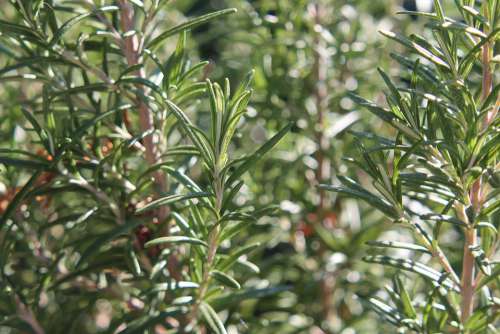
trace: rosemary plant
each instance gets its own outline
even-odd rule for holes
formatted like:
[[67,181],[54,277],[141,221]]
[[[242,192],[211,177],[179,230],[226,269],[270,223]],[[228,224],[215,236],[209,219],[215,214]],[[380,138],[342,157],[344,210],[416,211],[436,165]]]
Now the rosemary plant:
[[[0,221],[1,327],[36,333],[151,333],[168,329],[180,332],[199,332],[208,325],[215,333],[227,333],[217,313],[243,300],[276,293],[279,289],[250,286],[237,294],[229,293],[223,288],[240,289],[240,283],[227,272],[258,272],[258,267],[247,260],[248,253],[257,246],[232,244],[233,235],[269,211],[262,208],[235,206],[232,201],[242,186],[241,176],[284,136],[290,126],[285,127],[251,155],[232,158],[231,145],[249,102],[252,73],[231,96],[229,80],[222,90],[219,85],[199,80],[208,62],[191,63],[186,46],[188,30],[224,15],[234,13],[234,9],[222,10],[172,24],[167,29],[157,26],[164,21],[179,21],[176,10],[163,1],[120,0],[104,6],[102,1],[40,1],[10,1],[0,21],[0,50],[3,62],[0,77],[1,85],[16,102],[1,103],[7,114],[5,121],[15,129],[15,140],[1,148],[2,182],[8,188],[1,200]],[[209,110],[210,125],[206,126],[204,115]]]
[[[496,51],[499,31],[500,3],[496,1],[455,1],[458,18],[447,17],[440,2],[435,0],[433,14],[413,12],[409,14],[423,16],[428,22],[427,27],[430,34],[405,36],[392,32],[382,31],[383,35],[398,42],[410,52],[409,56],[393,54],[393,59],[406,69],[401,75],[402,85],[397,86],[383,70],[379,71],[388,88],[385,108],[357,96],[351,96],[354,100],[392,126],[395,132],[393,138],[387,138],[371,133],[358,133],[360,157],[348,160],[372,178],[372,186],[362,185],[347,177],[339,177],[341,186],[321,186],[326,189],[365,201],[385,214],[399,229],[406,227],[412,231],[414,242],[401,238],[369,242],[376,248],[388,249],[389,254],[366,256],[365,261],[396,268],[393,287],[386,287],[387,302],[376,297],[370,300],[375,310],[403,332],[432,333],[497,333],[500,312],[498,248],[500,213],[500,205],[498,184],[500,139],[498,113],[500,106]],[[406,257],[391,254],[390,249],[407,250]],[[450,242],[458,232],[461,245]],[[422,282],[414,280],[414,275],[423,278]]]

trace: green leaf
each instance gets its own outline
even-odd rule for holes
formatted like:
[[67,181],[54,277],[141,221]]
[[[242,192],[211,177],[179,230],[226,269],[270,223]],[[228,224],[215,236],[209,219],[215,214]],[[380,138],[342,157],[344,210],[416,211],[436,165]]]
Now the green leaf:
[[125,104],[116,108],[109,110],[106,112],[100,114],[93,118],[89,120],[84,122],[80,127],[76,129],[74,133],[75,133],[74,138],[80,138],[84,135],[86,131],[94,126],[99,122],[104,119],[118,112],[126,110],[132,108],[132,104]]
[[187,36],[186,31],[182,31],[179,37],[176,48],[174,52],[170,57],[167,62],[164,69],[164,75],[167,74],[163,79],[163,87],[167,89],[171,85],[177,85],[184,66],[185,49]]
[[153,49],[159,45],[163,41],[169,37],[185,30],[188,30],[205,23],[216,18],[236,12],[236,9],[232,8],[230,9],[226,9],[203,15],[199,17],[195,18],[171,28],[166,31],[162,33],[147,44],[146,48]]
[[390,306],[375,298],[370,298],[368,301],[376,312],[386,319],[386,320],[395,325],[398,326],[400,325],[400,321],[404,318],[403,317],[397,310]]
[[86,93],[84,94],[95,92],[104,92],[112,89],[112,86],[106,83],[94,83],[92,84],[84,85],[71,88],[70,88],[52,93],[51,98],[59,97],[62,96],[66,97],[68,95]]
[[31,169],[41,170],[45,170],[49,168],[50,164],[49,162],[41,160],[41,159],[34,161],[36,160],[29,160],[19,159],[2,156],[0,156],[0,164],[3,164],[8,167],[11,166],[11,167]]
[[189,190],[195,193],[202,193],[202,189],[190,178],[185,174],[179,170],[173,168],[169,166],[161,166],[161,169],[166,171],[168,174],[174,178]]
[[78,15],[70,19],[64,23],[54,35],[49,43],[48,47],[53,48],[60,40],[65,33],[74,26],[81,21],[88,17],[93,15],[97,12],[103,12],[118,11],[120,7],[116,6],[104,6],[99,8],[94,11]]
[[177,225],[184,233],[184,234],[188,234],[191,237],[195,238],[197,236],[196,235],[193,228],[190,225],[181,215],[176,212],[173,212],[172,215],[175,220]]
[[173,147],[169,147],[165,155],[166,157],[177,156],[195,156],[200,154],[196,147],[191,145],[180,145]]
[[180,289],[197,289],[199,288],[199,284],[194,282],[186,281],[170,281],[166,283],[163,283],[155,284],[151,292],[168,291],[174,291]]
[[487,329],[488,323],[491,323],[489,317],[488,307],[483,307],[474,311],[474,312],[467,320],[464,327],[465,327],[466,333],[488,333]]
[[481,52],[483,45],[490,42],[495,40],[500,32],[500,27],[497,27],[490,32],[487,37],[480,40],[462,59],[459,66],[459,72],[462,73],[476,61],[476,57],[479,52]]
[[425,220],[430,220],[440,222],[445,222],[453,224],[457,226],[463,227],[467,227],[468,225],[464,222],[455,217],[447,215],[437,214],[428,214],[424,215],[421,215],[421,218]]
[[227,332],[222,322],[215,311],[214,310],[209,304],[203,301],[200,304],[200,310],[205,320],[211,329],[217,334],[227,334]]
[[206,93],[207,89],[206,84],[201,82],[199,83],[193,83],[182,89],[175,92],[172,97],[172,101],[178,105],[180,105],[187,102],[191,102],[192,100],[202,96]]
[[124,235],[128,235],[129,231],[143,223],[141,220],[133,220],[128,222],[113,229],[109,232],[103,234],[96,238],[85,250],[82,254],[75,267],[75,268],[79,268],[87,259],[96,253],[99,252],[102,247],[110,244],[110,242],[118,237]]
[[127,324],[126,328],[118,333],[121,334],[142,334],[147,333],[148,330],[152,328],[157,324],[163,323],[167,317],[175,317],[180,315],[181,311],[179,310],[169,310],[171,311],[156,312],[137,318]]
[[134,250],[132,245],[129,245],[128,250],[128,258],[130,262],[131,267],[133,274],[137,277],[141,275],[142,271],[135,251]]
[[214,160],[213,154],[208,143],[205,142],[195,131],[191,121],[190,120],[179,107],[172,102],[166,99],[166,104],[168,108],[175,116],[178,120],[180,124],[193,143],[198,149],[204,158],[208,162],[213,162]]
[[484,24],[488,24],[488,20],[483,16],[481,14],[478,10],[473,7],[465,5],[462,6],[462,9],[479,21]]
[[18,35],[23,36],[27,40],[31,42],[35,43],[39,45],[44,45],[45,43],[36,32],[34,32],[31,28],[2,20],[0,20],[0,30],[3,34]]
[[14,75],[8,76],[4,76],[0,77],[0,82],[18,81],[22,81],[26,80],[30,81],[34,81],[49,82],[49,79],[42,75],[34,74],[29,73],[29,74]]
[[467,25],[463,23],[448,19],[444,22],[439,22],[441,23],[434,22],[430,22],[432,23],[428,24],[436,29],[447,30],[457,30],[477,36],[483,38],[487,38],[487,35],[486,35],[481,31],[473,27]]
[[473,246],[469,246],[469,248],[478,266],[483,273],[484,275],[489,276],[492,274],[492,270],[490,262],[480,245],[471,245]]
[[500,263],[497,263],[493,269],[491,270],[491,274],[488,276],[484,276],[479,282],[476,288],[476,291],[480,291],[481,288],[489,284],[500,277]]
[[233,97],[231,101],[231,106],[234,106],[237,100],[241,98],[241,96],[245,94],[245,92],[250,90],[250,87],[254,79],[255,74],[255,70],[250,70],[246,75],[234,93]]
[[244,173],[254,166],[256,162],[262,158],[264,154],[265,154],[275,146],[288,132],[292,128],[292,123],[290,123],[283,128],[275,135],[265,143],[256,151],[252,155],[245,159],[243,163],[238,166],[234,172],[232,172],[227,181],[226,184],[231,185],[235,181],[239,179]]
[[353,180],[347,177],[339,176],[339,180],[347,186],[343,187],[339,187],[328,185],[323,184],[319,186],[321,190],[322,189],[329,191],[338,192],[345,195],[365,201],[369,204],[378,209],[389,216],[395,219],[399,219],[400,216],[397,210],[388,202],[382,198],[364,189]]
[[402,132],[410,138],[416,140],[420,140],[420,136],[418,132],[404,124],[402,119],[398,117],[391,112],[379,106],[374,103],[363,98],[355,94],[348,93],[348,95],[355,103],[360,105],[364,107],[371,112],[383,120],[389,123],[394,127]]
[[273,296],[282,292],[287,291],[292,288],[288,286],[272,286],[274,287],[260,288],[253,288],[244,290],[236,291],[231,291],[230,293],[210,299],[210,302],[214,309],[219,310],[226,309],[232,306],[237,305],[241,302],[245,300],[254,299],[261,299],[266,297]]
[[143,63],[140,63],[136,64],[126,68],[125,70],[121,72],[119,77],[120,79],[129,75],[133,76],[133,74],[139,72],[144,66],[144,64]]
[[443,67],[450,70],[450,66],[442,59],[426,48],[416,42],[412,41],[401,35],[393,32],[387,31],[380,31],[382,35],[389,38],[394,40],[412,50],[416,53],[422,56],[435,64]]
[[175,203],[181,201],[196,198],[206,197],[210,196],[210,193],[202,192],[196,192],[198,193],[193,193],[185,195],[179,194],[174,194],[165,196],[157,199],[136,210],[136,214],[141,214],[148,211],[155,209],[159,207]]
[[414,319],[417,317],[417,314],[410,297],[399,275],[395,275],[393,282],[394,280],[395,289],[399,296],[403,307],[404,314],[408,317]]
[[449,279],[446,274],[441,273],[429,267],[418,262],[406,259],[401,259],[385,256],[375,255],[377,256],[367,256],[363,258],[363,260],[370,263],[374,263],[386,265],[390,266],[407,271],[417,273],[426,278],[437,284],[458,292],[460,291],[460,288]]
[[253,243],[239,248],[234,251],[218,265],[218,268],[222,271],[228,270],[237,260],[240,256],[247,255],[260,246],[260,243]]
[[42,63],[47,64],[65,64],[72,65],[63,59],[55,57],[33,56],[35,57],[23,58],[18,59],[18,62],[12,65],[3,67],[0,71],[0,76],[14,70],[25,67],[30,67],[33,65],[38,65]]
[[404,242],[392,241],[369,241],[365,243],[371,246],[383,248],[390,248],[403,249],[431,254],[429,250],[422,246],[414,244]]
[[239,289],[241,288],[241,285],[232,277],[225,273],[221,271],[215,270],[211,270],[210,275],[220,283],[223,285],[230,287],[230,288]]
[[240,258],[236,260],[235,265],[236,267],[237,265],[240,269],[241,270],[247,271],[254,274],[258,274],[260,273],[260,269],[257,265],[252,262]]
[[245,111],[250,99],[251,93],[250,91],[247,91],[242,94],[240,98],[235,101],[229,114],[231,117],[224,126],[223,133],[223,137],[220,150],[222,154],[226,154],[228,150],[231,141],[233,137],[236,130],[236,127]]
[[141,77],[135,76],[125,76],[121,78],[116,82],[116,85],[128,84],[132,84],[138,86],[145,86],[149,88],[156,93],[164,98],[166,98],[166,94],[164,92],[160,87],[150,80]]
[[166,236],[168,237],[163,237],[157,238],[147,242],[143,247],[148,248],[156,245],[165,243],[180,244],[184,244],[199,245],[203,246],[208,247],[207,243],[199,239],[191,237],[183,236]]
[[144,8],[144,4],[143,1],[139,0],[127,0],[129,1],[140,8]]

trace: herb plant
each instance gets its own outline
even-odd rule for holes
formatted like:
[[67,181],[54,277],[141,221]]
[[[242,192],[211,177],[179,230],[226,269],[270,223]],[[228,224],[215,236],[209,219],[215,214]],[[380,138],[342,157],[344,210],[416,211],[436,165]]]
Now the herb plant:
[[[183,21],[159,32],[155,27],[166,15],[167,1],[120,1],[112,5],[97,6],[101,2],[12,1],[6,12],[7,18],[0,21],[3,64],[0,80],[16,102],[1,104],[8,112],[5,121],[15,132],[9,145],[1,148],[2,180],[8,190],[2,201],[0,224],[2,315],[1,326],[36,333],[91,333],[105,330],[110,333],[143,333],[169,329],[179,332],[198,332],[207,328],[216,333],[226,333],[225,325],[217,313],[243,300],[278,292],[280,288],[242,287],[230,272],[257,273],[259,268],[246,257],[257,245],[236,245],[232,241],[233,236],[270,211],[263,207],[234,205],[233,201],[243,184],[241,177],[286,134],[291,125],[285,126],[252,154],[234,157],[232,152],[233,138],[238,132],[251,96],[252,72],[231,95],[231,84],[227,79],[222,86],[200,78],[208,62],[190,63],[187,46],[187,30],[235,11],[229,8]],[[176,35],[177,43],[168,43]]]
[[[366,256],[364,261],[396,268],[392,287],[385,288],[390,302],[373,297],[370,301],[376,311],[404,332],[431,333],[497,333],[500,301],[498,294],[500,266],[494,259],[498,254],[500,206],[498,186],[499,121],[498,112],[500,106],[498,76],[495,71],[500,12],[500,2],[483,0],[479,6],[473,1],[456,1],[456,11],[461,19],[455,19],[446,15],[439,1],[435,1],[435,12],[431,14],[414,12],[410,14],[426,17],[429,34],[405,36],[392,32],[381,32],[385,36],[398,42],[410,52],[409,56],[393,54],[393,59],[406,69],[401,74],[401,86],[394,83],[384,71],[379,71],[387,86],[386,106],[380,106],[358,96],[351,96],[355,101],[379,117],[395,130],[392,139],[372,133],[358,133],[360,153],[358,158],[348,160],[371,177],[371,186],[359,183],[348,177],[339,177],[340,186],[322,186],[322,188],[365,201],[385,214],[398,229],[407,228],[412,232],[413,240],[398,238],[370,242],[375,248],[408,250],[406,258],[390,254]],[[455,233],[459,235],[460,244],[453,243]],[[422,277],[422,281],[414,281],[415,276]]]
[[[0,333],[112,333],[229,333],[341,333],[497,333],[499,325],[499,125],[499,0],[373,0],[216,0],[10,0],[0,2]],[[385,276],[390,283],[382,291]]]

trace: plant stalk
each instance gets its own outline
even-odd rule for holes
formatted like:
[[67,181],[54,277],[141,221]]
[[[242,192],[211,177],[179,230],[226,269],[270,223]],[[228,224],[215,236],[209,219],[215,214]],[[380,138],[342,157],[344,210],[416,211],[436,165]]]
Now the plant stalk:
[[184,334],[187,327],[190,331],[193,328],[196,322],[200,305],[207,294],[211,278],[210,274],[213,268],[218,248],[218,241],[221,230],[219,222],[220,220],[224,191],[223,184],[218,167],[214,173],[215,210],[217,214],[216,220],[216,224],[210,232],[208,238],[208,250],[206,264],[204,270],[202,279],[195,303],[188,317],[187,325],[181,330]]
[[461,282],[462,288],[461,295],[462,293],[461,317],[462,323],[465,323],[473,312],[474,306],[474,289],[475,291],[474,276],[475,266],[474,264],[475,260],[469,247],[475,245],[477,241],[477,236],[476,231],[472,226],[465,231],[465,235],[463,263],[463,269]]
[[[126,58],[129,67],[139,64],[142,60],[141,54],[144,36],[144,31],[142,31],[142,36],[139,40],[137,33],[122,39],[122,50]],[[146,160],[151,167],[161,162],[160,136],[155,132],[143,138],[143,143],[145,150],[145,156]],[[153,114],[147,104],[141,97],[137,96],[135,101],[139,114],[139,121],[140,131],[143,133],[154,128]],[[134,7],[128,0],[119,0],[120,12],[120,17],[121,29],[125,32],[134,30]],[[155,188],[155,192],[160,196],[168,191],[168,187],[167,174],[160,170],[158,170],[153,173]],[[162,224],[163,234],[168,235],[170,229],[168,225],[165,221],[169,215],[169,206],[162,206],[156,210],[158,222]],[[179,266],[178,260],[175,254],[171,254],[168,259],[168,269],[173,278],[180,281],[182,278]],[[140,78],[146,78],[144,67],[142,67],[134,73]],[[141,85],[136,85],[136,88],[147,96],[150,90]]]
[[16,294],[14,297],[16,305],[17,316],[27,323],[31,328],[35,334],[45,334],[45,331],[38,320],[37,319],[31,308],[22,302],[20,298]]
[[[464,242],[462,272],[461,284],[462,292],[461,317],[462,323],[466,322],[474,311],[474,296],[476,279],[475,276],[475,260],[470,248],[476,245],[477,241],[477,232],[473,225],[475,221],[468,221],[468,227],[464,232],[465,235]],[[492,90],[493,86],[493,75],[490,64],[491,58],[491,46],[489,42],[482,47],[481,63],[482,61],[482,80],[481,101],[485,102]],[[481,209],[483,200],[482,191],[482,177],[479,177],[473,184],[469,194],[470,202],[475,213],[479,213]],[[486,129],[493,120],[494,116],[492,113],[496,108],[495,106],[487,115],[484,120],[482,126],[482,130]],[[487,3],[483,5],[484,15],[487,19],[489,16]]]
[[[327,78],[328,68],[325,42],[321,36],[320,31],[316,31],[314,38],[314,72],[316,83],[314,94],[317,116],[317,118],[314,130],[318,148],[316,156],[317,166],[315,177],[316,184],[321,184],[328,180],[330,176],[331,165],[329,159],[324,155],[329,146],[329,140],[325,135],[326,119],[326,115],[328,111],[328,95]],[[320,283],[321,299],[323,313],[323,317],[329,322],[335,322],[336,317],[331,306],[335,288],[335,275],[325,271]],[[328,198],[325,190],[319,188],[319,201],[316,214],[317,218],[316,223],[325,225],[325,219],[326,209],[328,205]],[[314,16],[315,30],[322,27],[322,13],[324,9],[318,2],[314,6]],[[325,250],[323,244],[319,251],[319,256],[323,257]]]
[[[130,36],[125,37],[123,41],[123,51],[129,67],[141,63],[141,54],[140,45],[144,44],[135,34]],[[146,160],[151,166],[161,162],[159,145],[160,141],[158,134],[154,133],[144,138],[145,156]],[[153,114],[146,103],[142,98],[137,97],[135,102],[139,112],[139,123],[141,132],[145,132],[154,129]],[[119,0],[120,9],[121,27],[124,32],[132,31],[134,28],[134,12],[133,5],[129,2],[125,0]],[[161,171],[155,171],[154,176],[156,191],[160,195],[168,190],[166,174]],[[158,209],[158,218],[160,222],[164,221],[168,215],[168,209],[165,205]],[[146,78],[144,67],[135,72],[135,75],[141,78]],[[137,85],[137,89],[141,90],[146,97],[149,91],[141,85]]]

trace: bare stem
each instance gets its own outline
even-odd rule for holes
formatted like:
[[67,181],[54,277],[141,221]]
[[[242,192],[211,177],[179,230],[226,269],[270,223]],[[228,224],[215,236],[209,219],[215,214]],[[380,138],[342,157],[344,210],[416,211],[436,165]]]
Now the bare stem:
[[[327,61],[325,40],[321,37],[323,7],[317,2],[313,9],[315,28],[316,31],[314,39],[314,72],[316,83],[314,94],[317,116],[314,131],[318,148],[316,156],[317,162],[317,167],[315,175],[315,179],[316,184],[320,184],[329,179],[330,175],[331,165],[329,159],[324,155],[329,146],[329,141],[324,133],[326,125],[326,116],[328,109],[328,100],[327,73],[328,66]],[[335,275],[325,271],[325,276],[321,279],[320,286],[323,313],[324,319],[330,322],[335,321],[331,306],[333,297],[335,290]],[[328,199],[325,190],[319,189],[319,202],[317,208],[317,223],[324,224],[326,207]],[[323,245],[319,251],[321,257],[325,252]]]
[[[314,42],[315,46],[315,61],[314,66],[316,82],[316,87],[314,93],[317,112],[317,121],[315,125],[315,134],[318,147],[317,157],[318,167],[316,171],[316,180],[318,184],[326,180],[330,174],[330,161],[324,157],[324,153],[328,148],[329,144],[328,139],[324,134],[326,123],[325,119],[328,106],[328,94],[326,81],[327,79],[327,67],[326,46],[318,31],[315,36]],[[327,203],[326,194],[324,190],[319,190],[318,219],[322,220]],[[321,29],[321,17],[322,7],[318,4],[315,5],[315,29]]]
[[30,325],[30,326],[35,334],[45,334],[44,330],[35,316],[33,312],[30,307],[24,304],[16,294],[15,296],[15,300],[16,306],[17,316]]
[[[128,66],[133,66],[141,63],[141,53],[140,46],[142,43],[136,34],[123,38],[123,52],[127,60]],[[159,138],[158,134],[154,133],[144,138],[145,156],[147,162],[151,165],[161,162],[159,144]],[[139,112],[139,123],[141,132],[145,132],[154,128],[153,115],[148,106],[142,98],[137,97],[135,102]],[[127,1],[120,0],[119,4],[121,9],[120,11],[121,27],[124,32],[132,31],[134,28],[134,12],[133,5]],[[166,174],[161,171],[156,171],[154,175],[156,190],[159,195],[168,190]],[[161,223],[168,215],[168,207],[161,207],[158,212],[158,218]],[[136,71],[135,75],[141,78],[145,78],[145,74],[144,67]],[[148,90],[141,85],[136,86],[147,96]]]
[[474,258],[469,247],[476,244],[477,235],[474,228],[470,228],[465,231],[465,237],[464,248],[462,280],[461,279],[462,291],[462,298],[461,313],[462,323],[465,323],[473,311],[474,303],[474,292],[475,288],[474,283]]

